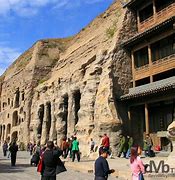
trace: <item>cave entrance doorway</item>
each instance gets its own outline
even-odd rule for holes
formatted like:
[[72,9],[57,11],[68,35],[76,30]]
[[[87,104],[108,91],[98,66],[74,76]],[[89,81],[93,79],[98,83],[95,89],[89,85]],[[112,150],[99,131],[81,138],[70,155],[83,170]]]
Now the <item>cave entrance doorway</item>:
[[63,120],[62,118],[64,125],[64,132],[63,132],[65,136],[67,135],[68,123],[67,116],[68,118],[68,95],[66,94],[63,98],[63,109],[64,109],[63,113],[64,111],[63,116]]
[[75,121],[75,125],[78,123],[79,119],[78,112],[80,109],[80,105],[81,95],[80,90],[76,90],[73,95],[74,103],[74,107]]
[[3,129],[1,124],[0,129],[0,142],[2,138],[2,129]]
[[15,108],[19,107],[20,93],[19,89],[18,89],[15,94],[17,95],[15,95],[15,99],[14,108]]
[[3,131],[2,138],[4,142],[5,140],[5,125],[3,125]]
[[18,111],[14,111],[13,113],[12,120],[12,125],[13,127],[18,125]]
[[7,136],[10,134],[11,130],[11,124],[8,124],[7,127]]
[[38,114],[39,120],[39,124],[37,130],[37,134],[40,138],[42,133],[42,129],[44,114],[44,105],[43,104],[39,106]]
[[46,108],[47,114],[46,112],[47,116],[47,121],[46,125],[47,131],[46,129],[47,135],[47,140],[49,140],[49,137],[51,125],[51,104],[52,103],[48,102],[46,104]]

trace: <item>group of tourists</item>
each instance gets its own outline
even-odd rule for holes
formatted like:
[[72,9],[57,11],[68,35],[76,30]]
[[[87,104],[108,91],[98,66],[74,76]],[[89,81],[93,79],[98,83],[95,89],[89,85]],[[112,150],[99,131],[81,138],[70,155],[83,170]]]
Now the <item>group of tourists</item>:
[[[60,150],[62,152],[61,156],[65,159],[68,157],[74,162],[76,156],[78,163],[80,160],[80,154],[79,147],[79,143],[76,136],[71,136],[71,138],[64,137],[61,139],[60,146],[58,146],[56,141],[52,142],[54,143],[54,149]],[[29,151],[31,156],[32,156],[31,161],[31,165],[33,165],[33,163],[36,167],[38,165],[40,158],[40,157],[45,150],[47,146],[48,145],[40,145],[40,142],[36,143],[29,143],[28,146],[27,150]]]
[[[126,158],[130,159],[130,165],[132,173],[132,180],[144,180],[144,178],[143,174],[145,173],[147,165],[144,165],[141,159],[140,155],[142,154],[142,150],[140,146],[134,144],[133,138],[130,136],[128,136],[120,135],[119,150],[118,157],[122,157],[121,156],[123,153],[123,157]],[[105,133],[101,141],[101,145],[99,149],[99,156],[95,162],[95,180],[106,180],[108,179],[108,175],[114,172],[116,171],[114,169],[110,169],[107,161],[106,158],[111,154],[109,146],[110,145],[109,140],[109,138]],[[151,138],[149,134],[146,134],[145,140],[144,141],[144,145],[143,149],[145,153],[145,157],[149,156],[150,157],[154,157],[155,155],[154,151],[152,149],[153,143]]]
[[[40,142],[34,143],[29,143],[27,147],[27,151],[29,151],[32,156],[31,161],[31,165],[34,164],[38,167],[38,170],[41,174],[41,180],[56,180],[56,174],[66,171],[66,169],[63,162],[61,161],[60,156],[64,159],[68,157],[72,159],[73,163],[76,155],[78,163],[80,160],[80,156],[79,143],[76,136],[71,136],[71,138],[65,138],[67,137],[62,138],[59,148],[56,141],[48,141],[46,145],[40,145]],[[123,157],[130,159],[130,165],[132,173],[132,180],[142,180],[145,172],[145,166],[142,161],[140,157],[141,151],[139,145],[134,145],[132,136],[128,136],[120,135],[119,150],[118,158],[119,156],[120,158],[123,153]],[[110,169],[108,164],[107,157],[111,155],[110,140],[106,132],[101,138],[98,148],[99,157],[95,160],[95,180],[108,180],[108,175],[115,172],[115,169]],[[15,140],[8,144],[6,140],[2,145],[3,151],[3,155],[7,157],[7,152],[9,151],[11,155],[11,166],[15,166],[16,162],[16,158],[18,147]],[[153,145],[151,137],[147,133],[144,143],[145,156],[153,156],[152,147]],[[95,152],[95,141],[91,138],[89,143],[90,147],[90,153]]]
[[134,143],[133,139],[132,137],[128,135],[129,136],[125,136],[121,134],[119,137],[120,137],[119,146],[118,157],[121,157],[123,154],[123,157],[128,159],[130,156],[131,152],[131,148],[134,145],[136,147],[137,147],[138,153],[140,156],[142,153],[142,149],[145,153],[146,158],[147,156],[150,157],[154,157],[155,155],[154,151],[152,149],[153,143],[151,138],[148,133],[144,141],[143,150],[140,145],[136,144],[135,145],[132,143]]
[[71,136],[71,138],[64,137],[61,141],[61,143],[60,147],[63,152],[64,153],[62,155],[65,160],[67,157],[72,158],[72,162],[74,162],[75,158],[76,155],[78,162],[80,161],[80,154],[79,147],[79,143],[76,136],[74,135],[75,136]]
[[[16,164],[16,157],[18,149],[18,145],[17,145],[15,140],[14,140],[8,144],[7,141],[4,141],[2,148],[3,150],[3,154],[5,158],[6,156],[9,158],[10,156],[11,158],[11,166],[15,166]],[[8,152],[8,156],[7,156],[7,152]]]
[[121,134],[119,137],[120,137],[119,146],[118,158],[119,157],[121,157],[122,153],[124,158],[129,158],[130,156],[130,152],[131,148],[133,145],[133,138],[130,136],[125,136]]

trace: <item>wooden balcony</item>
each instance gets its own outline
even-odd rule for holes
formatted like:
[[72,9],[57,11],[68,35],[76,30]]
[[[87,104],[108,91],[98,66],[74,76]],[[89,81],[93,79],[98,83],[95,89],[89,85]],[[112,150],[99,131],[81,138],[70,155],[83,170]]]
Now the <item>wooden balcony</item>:
[[172,4],[163,9],[152,16],[144,21],[140,23],[138,23],[138,31],[139,33],[144,31],[154,26],[155,26],[160,23],[171,17],[175,15],[175,3],[172,3]]
[[138,68],[136,68],[134,72],[135,80],[139,80],[147,77],[152,76],[156,74],[158,74],[172,69],[175,68],[175,54],[173,54],[171,55],[166,57],[162,59],[152,62],[152,64],[149,64],[145,66]]

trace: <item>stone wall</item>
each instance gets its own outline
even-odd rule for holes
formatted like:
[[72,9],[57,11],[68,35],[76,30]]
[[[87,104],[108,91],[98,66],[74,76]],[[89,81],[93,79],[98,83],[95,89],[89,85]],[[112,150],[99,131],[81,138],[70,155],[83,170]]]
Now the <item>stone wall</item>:
[[[24,143],[41,140],[41,144],[45,144],[48,139],[53,140],[57,140],[58,145],[63,136],[70,136],[76,133],[80,143],[80,147],[83,154],[89,153],[88,142],[92,137],[98,145],[99,141],[99,135],[108,134],[110,138],[112,147],[114,154],[117,150],[118,138],[120,133],[127,127],[127,109],[117,100],[121,95],[128,91],[131,78],[131,63],[128,55],[120,46],[122,41],[130,37],[134,34],[136,29],[134,16],[122,8],[121,4],[117,1],[104,13],[98,17],[77,35],[70,40],[67,47],[63,41],[53,40],[46,40],[38,41],[33,47],[30,60],[22,70],[16,72],[13,66],[6,72],[2,87],[1,99],[1,107],[5,101],[8,105],[0,113],[0,124],[3,130],[5,125],[5,131],[10,133],[4,136],[0,130],[1,142],[8,137],[12,139],[17,135],[19,141]],[[10,103],[7,102],[10,98]],[[6,117],[9,113],[9,118]],[[10,131],[8,124],[10,124]]]

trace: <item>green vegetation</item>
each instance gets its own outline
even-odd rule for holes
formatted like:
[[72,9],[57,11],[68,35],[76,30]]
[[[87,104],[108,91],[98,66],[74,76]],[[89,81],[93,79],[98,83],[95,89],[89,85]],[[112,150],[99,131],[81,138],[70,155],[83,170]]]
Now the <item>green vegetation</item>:
[[113,22],[113,23],[109,28],[108,27],[106,31],[106,35],[108,38],[112,38],[117,30],[117,26],[118,20],[121,14],[121,10],[120,12],[119,10],[115,12],[115,16],[117,17]]
[[49,76],[48,76],[44,77],[44,78],[39,80],[38,83],[38,84],[42,84],[49,79]]
[[112,38],[114,36],[116,29],[116,27],[114,26],[109,27],[106,31],[106,35],[108,38]]

